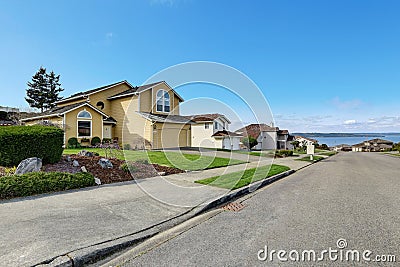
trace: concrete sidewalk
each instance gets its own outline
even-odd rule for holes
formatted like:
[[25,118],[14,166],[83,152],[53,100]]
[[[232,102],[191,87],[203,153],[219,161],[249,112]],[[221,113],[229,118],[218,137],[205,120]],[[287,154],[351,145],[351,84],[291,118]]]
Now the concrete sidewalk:
[[[229,193],[229,190],[216,188],[193,183],[194,180],[200,179],[255,167],[259,165],[271,164],[271,159],[266,158],[262,161],[228,167],[161,177],[157,177],[140,180],[136,182],[127,182],[59,193],[43,195],[0,202],[0,213],[3,217],[0,221],[0,230],[2,234],[0,240],[0,262],[5,266],[32,266],[68,253],[99,244],[125,236],[141,232],[150,227],[189,212],[196,206],[204,205]],[[296,161],[290,158],[275,160],[275,164],[286,165],[294,169],[306,166],[308,162]]]

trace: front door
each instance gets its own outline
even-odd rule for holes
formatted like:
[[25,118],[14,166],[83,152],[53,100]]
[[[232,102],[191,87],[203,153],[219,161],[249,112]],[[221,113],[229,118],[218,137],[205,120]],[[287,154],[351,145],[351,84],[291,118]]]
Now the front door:
[[112,139],[112,125],[104,125],[103,138]]

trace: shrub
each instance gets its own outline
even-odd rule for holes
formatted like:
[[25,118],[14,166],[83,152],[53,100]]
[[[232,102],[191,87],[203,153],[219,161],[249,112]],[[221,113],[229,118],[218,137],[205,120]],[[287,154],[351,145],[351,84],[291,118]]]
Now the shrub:
[[15,165],[14,167],[6,168],[4,170],[6,176],[10,176],[15,174],[16,170],[16,169]]
[[131,150],[132,149],[130,144],[124,144],[123,146],[123,150]]
[[242,141],[243,145],[245,145],[250,151],[250,149],[258,144],[258,141],[254,138],[250,136],[248,137],[246,137],[242,139]]
[[37,157],[42,159],[43,164],[59,162],[62,155],[64,134],[63,130],[55,127],[39,126],[10,126],[8,127],[0,127],[0,165],[10,167],[18,165],[22,160],[33,157]]
[[101,139],[100,138],[96,136],[97,137],[93,137],[91,141],[91,145],[94,146],[95,146],[101,143]]
[[275,152],[275,156],[278,157],[286,157],[293,156],[293,151],[291,150],[279,150]]
[[131,164],[133,163],[127,162],[124,163],[120,165],[120,169],[124,171],[125,172],[129,173],[130,172],[137,172],[138,170],[139,169],[135,166]]
[[3,176],[0,180],[0,199],[19,197],[28,196],[32,195],[66,190],[79,188],[96,185],[95,183],[93,175],[89,173],[80,173],[72,174],[68,173],[52,172],[47,173],[39,172],[35,172],[22,175]]
[[70,137],[67,143],[67,148],[80,148],[80,145],[77,138],[73,137],[71,139]]
[[109,138],[103,138],[102,143],[110,143],[113,141]]

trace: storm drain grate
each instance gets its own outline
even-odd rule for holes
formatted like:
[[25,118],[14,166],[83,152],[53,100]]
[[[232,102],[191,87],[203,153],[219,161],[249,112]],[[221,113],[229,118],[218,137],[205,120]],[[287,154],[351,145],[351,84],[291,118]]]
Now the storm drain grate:
[[230,211],[237,212],[241,210],[245,207],[243,204],[236,202],[232,202],[222,207],[222,209],[226,211]]

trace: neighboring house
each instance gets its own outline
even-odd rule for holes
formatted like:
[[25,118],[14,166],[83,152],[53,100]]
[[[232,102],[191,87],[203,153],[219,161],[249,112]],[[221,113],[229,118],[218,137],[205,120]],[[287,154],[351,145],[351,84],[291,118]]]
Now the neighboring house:
[[332,149],[337,152],[340,151],[352,151],[352,146],[351,146],[347,144],[341,144],[336,146]]
[[162,148],[191,146],[191,126],[194,122],[180,115],[180,103],[184,101],[165,81],[139,86],[133,86],[126,81],[119,82],[75,94],[56,103],[57,107],[49,111],[20,120],[27,125],[37,124],[43,122],[50,122],[63,128],[65,132],[65,144],[71,137],[76,137],[80,141],[89,143],[92,138],[96,136],[102,139],[112,139],[124,144],[129,144],[134,148],[158,149]]
[[299,146],[304,146],[316,144],[319,142],[317,140],[301,136],[295,136],[294,139],[295,141],[299,142]]
[[189,120],[190,120],[196,123],[191,124],[191,143],[192,147],[221,148],[219,149],[240,150],[240,138],[243,137],[239,134],[235,133],[229,131],[229,124],[231,123],[224,115],[215,113],[217,114],[203,114],[184,116]]
[[237,130],[236,129],[236,133],[240,134],[246,137],[250,136],[256,139],[258,143],[253,149],[258,150],[284,149],[292,149],[293,147],[291,144],[294,138],[290,135],[288,130],[281,130],[277,127],[272,127],[265,124],[251,124]]
[[394,143],[391,141],[380,139],[372,139],[359,144],[353,145],[352,148],[353,152],[375,152],[386,151],[392,149]]

